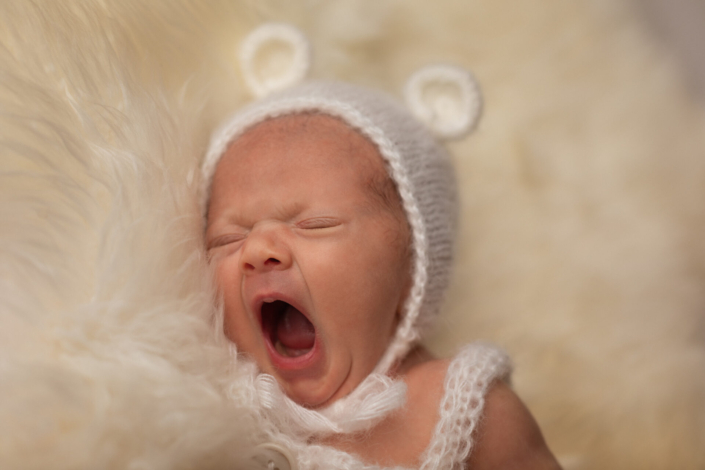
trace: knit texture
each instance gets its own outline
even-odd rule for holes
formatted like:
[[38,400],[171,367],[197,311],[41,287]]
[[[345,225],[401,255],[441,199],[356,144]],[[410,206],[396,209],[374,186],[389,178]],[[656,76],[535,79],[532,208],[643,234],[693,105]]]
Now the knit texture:
[[370,429],[391,411],[399,408],[406,403],[406,384],[400,380],[396,380],[381,374],[370,374],[351,394],[323,409],[313,410],[299,405],[288,397],[280,388],[275,378],[267,374],[259,374],[254,382],[258,399],[256,406],[266,414],[269,420],[276,423],[278,429],[284,432],[302,437],[331,434],[351,433]]
[[507,355],[497,348],[481,343],[468,346],[459,353],[450,364],[444,384],[445,392],[439,410],[440,417],[430,444],[425,453],[420,470],[434,470],[438,469],[459,470],[463,468],[474,446],[473,434],[482,416],[487,391],[494,380],[508,380],[511,372],[511,364]]

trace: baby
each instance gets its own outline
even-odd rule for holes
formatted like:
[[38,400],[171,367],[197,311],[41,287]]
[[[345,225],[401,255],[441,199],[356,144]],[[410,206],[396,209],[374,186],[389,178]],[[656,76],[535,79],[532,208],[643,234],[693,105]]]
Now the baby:
[[[450,268],[455,211],[453,176],[446,154],[424,127],[388,97],[347,84],[312,82],[257,102],[228,121],[214,138],[202,169],[206,183],[206,247],[223,300],[225,335],[236,344],[239,354],[254,361],[260,372],[274,378],[285,395],[301,410],[291,415],[316,413],[336,426],[333,431],[301,431],[301,446],[295,453],[299,469],[313,467],[311,462],[330,454],[330,461],[317,463],[322,468],[408,467],[413,468],[559,468],[529,412],[506,384],[510,366],[503,352],[479,343],[466,347],[455,359],[436,359],[418,343],[421,331],[437,313]],[[363,426],[344,426],[341,409],[370,417]],[[386,400],[401,382],[406,386],[405,400]]]

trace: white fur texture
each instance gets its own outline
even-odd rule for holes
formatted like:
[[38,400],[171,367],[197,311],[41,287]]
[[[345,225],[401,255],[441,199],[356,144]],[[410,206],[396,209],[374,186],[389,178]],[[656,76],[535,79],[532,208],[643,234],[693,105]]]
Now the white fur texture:
[[238,468],[243,452],[259,434],[245,407],[245,372],[233,363],[212,324],[210,285],[200,252],[200,228],[192,178],[214,123],[248,98],[236,58],[240,39],[264,21],[288,21],[300,27],[313,42],[315,78],[339,78],[400,94],[405,79],[420,66],[447,61],[472,69],[484,91],[485,115],[473,137],[451,146],[457,164],[463,210],[455,280],[437,333],[429,340],[435,351],[448,352],[476,337],[496,341],[509,350],[516,364],[514,386],[535,414],[552,449],[570,469],[696,469],[705,467],[705,337],[703,324],[705,300],[705,119],[702,108],[683,89],[679,68],[643,24],[628,0],[518,2],[507,0],[455,2],[341,0],[334,2],[154,0],[33,2],[10,0],[0,3],[0,468]]
[[[117,18],[88,2],[3,3],[0,7],[0,76],[0,247],[0,469],[238,469],[256,436],[252,415],[237,394],[247,376],[234,366],[222,337],[212,325],[212,296],[201,248],[201,221],[195,198],[198,147],[192,143],[199,127],[196,107],[138,79],[138,73],[152,74],[153,64],[143,65],[138,58],[154,53],[154,45],[137,42],[134,35],[147,33],[131,22],[131,15],[140,13],[136,5],[125,5]],[[161,28],[159,41],[188,39],[173,36],[156,14],[151,27]]]

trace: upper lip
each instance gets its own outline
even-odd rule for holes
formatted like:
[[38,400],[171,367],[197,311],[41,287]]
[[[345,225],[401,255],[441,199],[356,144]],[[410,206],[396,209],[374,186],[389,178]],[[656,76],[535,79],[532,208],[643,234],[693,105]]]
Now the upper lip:
[[305,304],[305,298],[301,297],[300,283],[288,273],[280,271],[275,271],[253,276],[247,276],[241,285],[241,294],[246,307],[257,322],[262,326],[262,305],[266,302],[282,301],[289,304],[301,312],[310,321],[312,321]]

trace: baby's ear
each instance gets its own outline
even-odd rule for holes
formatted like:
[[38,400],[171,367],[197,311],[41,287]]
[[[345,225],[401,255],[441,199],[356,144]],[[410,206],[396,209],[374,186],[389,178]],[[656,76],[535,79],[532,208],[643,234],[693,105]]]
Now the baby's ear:
[[479,119],[482,109],[482,96],[476,80],[471,72],[462,68],[448,65],[436,65],[425,67],[412,74],[406,84],[404,92],[407,105],[414,116],[428,126],[439,139],[456,139],[464,136],[474,129]]
[[[395,314],[397,321],[401,321],[404,316],[405,316],[406,312],[405,308],[413,286],[413,275],[410,267],[405,277],[404,284],[402,288],[401,293]],[[407,262],[412,263],[410,255]]]
[[272,93],[295,85],[304,79],[308,73],[311,65],[311,45],[303,33],[293,26],[281,23],[265,23],[254,30],[246,37],[241,45],[239,57],[244,79],[248,87],[255,96],[260,98]]

